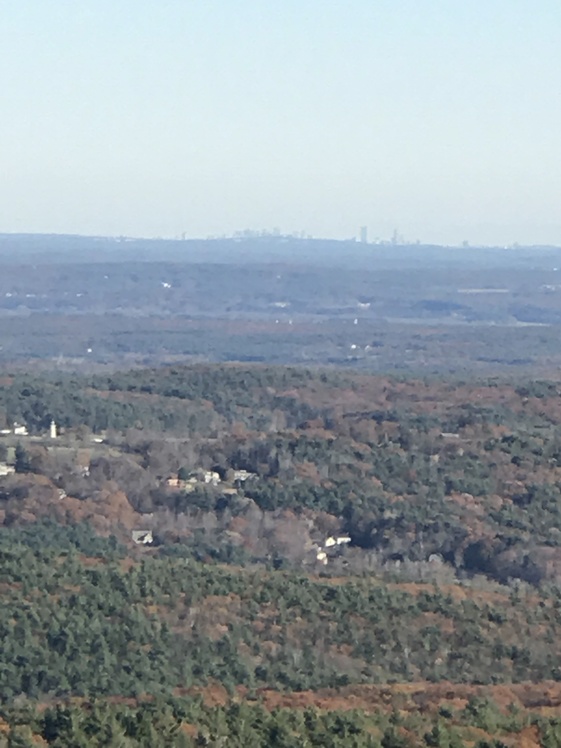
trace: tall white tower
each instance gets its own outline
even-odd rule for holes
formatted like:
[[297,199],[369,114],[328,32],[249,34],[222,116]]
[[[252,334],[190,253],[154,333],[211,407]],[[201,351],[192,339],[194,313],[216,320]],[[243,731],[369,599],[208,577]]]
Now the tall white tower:
[[52,439],[56,439],[57,437],[57,428],[56,424],[54,420],[52,420],[50,426],[50,438]]

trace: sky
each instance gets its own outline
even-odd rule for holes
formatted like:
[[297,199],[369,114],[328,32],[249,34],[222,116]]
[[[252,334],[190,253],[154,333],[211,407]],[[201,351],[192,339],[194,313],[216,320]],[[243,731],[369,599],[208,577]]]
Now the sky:
[[293,0],[0,0],[0,232],[38,232],[106,235],[206,237],[250,229],[301,231],[320,237],[349,238],[367,225],[369,240],[389,238],[395,229],[407,240],[448,244],[561,244],[561,2],[555,0]]

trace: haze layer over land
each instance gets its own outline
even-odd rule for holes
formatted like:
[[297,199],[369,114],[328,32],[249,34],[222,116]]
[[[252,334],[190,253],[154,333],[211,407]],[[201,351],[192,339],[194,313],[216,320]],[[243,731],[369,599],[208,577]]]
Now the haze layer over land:
[[486,244],[561,244],[558,208],[561,177],[561,100],[555,93],[561,85],[561,14],[557,0],[541,0],[537,8],[522,0],[473,0],[469,3],[408,0],[350,0],[344,4],[317,0],[220,3],[150,2],[146,0],[25,0],[3,3],[0,13],[0,83],[4,115],[0,122],[0,229],[7,231],[190,237],[229,234],[246,227],[305,231],[316,236],[347,238],[368,225],[371,237],[389,237],[395,228],[410,241]]
[[202,241],[126,240],[64,236],[4,235],[0,237],[0,362],[22,365],[40,359],[46,367],[89,369],[93,366],[119,366],[141,363],[247,361],[274,363],[328,364],[381,372],[408,371],[416,374],[521,372],[548,375],[561,364],[558,342],[561,328],[561,249],[536,247],[514,250],[420,246],[375,245],[274,236]]

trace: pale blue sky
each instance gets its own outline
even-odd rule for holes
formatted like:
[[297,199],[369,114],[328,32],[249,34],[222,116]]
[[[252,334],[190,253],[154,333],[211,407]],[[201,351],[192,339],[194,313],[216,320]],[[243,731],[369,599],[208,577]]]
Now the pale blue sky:
[[555,0],[133,0],[0,0],[0,231],[203,236],[251,228],[301,229],[318,236],[348,237],[367,224],[370,237],[389,236],[395,227],[408,238],[445,243],[561,243],[561,1]]

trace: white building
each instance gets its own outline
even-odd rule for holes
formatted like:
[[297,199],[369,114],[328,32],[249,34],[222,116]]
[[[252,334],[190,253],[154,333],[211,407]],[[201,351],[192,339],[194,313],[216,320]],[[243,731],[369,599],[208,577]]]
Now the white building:
[[340,546],[348,544],[352,541],[350,536],[339,536],[335,537],[331,536],[325,540],[324,544],[324,548],[333,548],[337,546]]
[[214,471],[205,471],[203,477],[205,484],[209,484],[215,486],[217,486],[221,481],[219,473]]
[[145,545],[153,543],[153,536],[152,531],[148,530],[132,530],[132,539],[136,544]]
[[323,551],[321,551],[317,553],[316,557],[317,561],[323,564],[323,565],[327,565],[328,561],[327,554]]
[[244,482],[250,478],[255,477],[256,474],[243,469],[241,470],[234,470],[234,474],[233,477],[234,481]]

